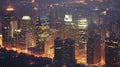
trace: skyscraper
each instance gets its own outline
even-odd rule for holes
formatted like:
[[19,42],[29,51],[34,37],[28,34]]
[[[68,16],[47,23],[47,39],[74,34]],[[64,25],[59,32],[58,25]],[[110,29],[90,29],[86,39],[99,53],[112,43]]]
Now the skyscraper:
[[40,17],[36,17],[36,20],[34,24],[34,29],[35,43],[36,43],[34,47],[35,49],[36,47],[35,51],[36,50],[35,52],[42,53],[43,54],[45,50],[45,39],[46,41],[48,37],[49,39],[49,24],[45,19],[44,21],[42,20],[41,22]]
[[76,62],[75,57],[75,41],[69,38],[68,38],[64,40],[62,40],[62,39],[58,37],[58,38],[55,39],[54,44],[54,60],[55,66],[60,67],[64,66],[65,65],[69,67],[70,65],[70,67],[74,66]]
[[63,47],[63,40],[62,39],[58,37],[58,39],[57,37],[54,41],[54,61],[55,67],[62,67],[63,63],[63,50],[64,52]]
[[120,41],[119,43],[120,40],[114,37],[108,37],[107,39],[106,37],[105,44],[106,42],[105,51],[105,61],[106,65],[104,66],[109,67],[120,67]]
[[70,67],[74,65],[76,63],[75,58],[75,41],[69,38],[67,38],[66,40],[65,38],[64,45],[64,52],[63,50],[64,54],[63,53],[64,57],[64,63],[69,67],[70,65]]
[[13,39],[14,40],[11,35],[11,29],[12,31],[11,26],[11,24],[10,24],[15,18],[14,12],[14,8],[10,5],[6,8],[6,12],[3,18],[2,25],[2,29],[3,41],[3,45],[6,46],[12,46],[14,43]]
[[66,16],[65,14],[64,21],[65,26],[64,24],[63,29],[65,30],[60,32],[64,35],[61,36],[65,39],[68,38],[74,38],[73,35],[74,34],[73,31],[74,30],[73,25],[74,27],[73,19],[71,14],[67,14]]
[[44,53],[44,39],[41,38],[43,32],[42,31],[41,27],[42,25],[41,24],[40,17],[36,17],[35,27],[34,30],[35,32],[34,33],[36,45],[35,47],[36,47],[38,51],[36,52]]
[[100,35],[94,35],[92,38],[92,36],[88,38],[87,47],[87,63],[90,64],[96,64],[100,63],[101,59],[101,48],[100,39]]
[[31,20],[30,16],[23,16],[22,19],[21,26],[21,30],[23,34],[24,38],[25,39],[21,39],[24,40],[25,43],[24,43],[27,49],[28,48],[32,46],[32,29],[33,29],[31,24]]
[[88,22],[87,18],[82,18],[78,19],[77,25],[78,29],[78,39],[79,37],[78,42],[80,51],[85,50],[86,49],[87,37],[86,38],[87,34],[87,30]]

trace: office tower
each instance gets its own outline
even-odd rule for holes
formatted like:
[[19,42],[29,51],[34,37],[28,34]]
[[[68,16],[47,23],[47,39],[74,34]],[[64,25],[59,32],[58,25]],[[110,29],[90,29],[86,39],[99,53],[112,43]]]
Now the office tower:
[[88,38],[87,47],[87,63],[90,64],[96,64],[100,63],[101,59],[101,46],[100,42],[101,44],[100,40],[101,42],[100,38],[101,39],[100,35],[99,35],[95,34],[97,35],[91,36]]
[[75,41],[69,38],[67,38],[66,40],[65,38],[64,45],[64,50],[63,48],[64,52],[63,50],[64,54],[63,53],[64,57],[64,59],[63,57],[64,61],[64,65],[65,64],[68,66],[72,66],[76,63],[75,58]]
[[78,26],[78,42],[80,51],[82,51],[86,49],[87,39],[87,29],[88,23],[87,18],[82,18],[78,19],[77,28]]
[[[50,31],[49,20],[49,18],[47,16],[43,15],[41,17],[40,15],[41,28],[42,32],[43,31],[41,34],[42,36],[41,37],[44,41],[45,42],[44,45],[44,53],[47,57],[48,54],[49,58],[51,53],[53,54],[53,49],[50,48],[52,47],[54,43],[54,38],[52,37],[56,35],[49,35],[53,33],[53,31]],[[51,58],[53,56],[52,54]]]
[[23,32],[27,32],[31,30],[31,20],[30,16],[24,16],[22,17],[21,28]]
[[30,16],[24,16],[22,17],[21,26],[21,35],[23,35],[23,39],[21,36],[22,40],[24,40],[24,44],[26,45],[23,45],[27,48],[28,48],[32,46],[32,29],[31,20]]
[[14,44],[14,40],[11,36],[11,29],[12,31],[11,27],[11,23],[14,21],[15,17],[14,12],[14,8],[10,5],[6,8],[6,12],[3,18],[2,23],[2,27],[3,41],[3,45],[6,46],[12,46]]
[[[65,25],[63,27],[63,31],[61,31],[62,35],[62,36],[64,39],[68,38],[72,38],[73,40],[74,36],[72,36],[76,33],[73,33],[74,27],[73,29],[74,26],[73,19],[71,14],[66,14],[64,18],[64,23]],[[61,28],[61,30],[62,30],[62,29]]]
[[110,36],[111,37],[106,38],[105,43],[106,43],[105,50],[105,61],[106,65],[104,66],[109,67],[120,67],[120,40],[114,37]]
[[62,32],[63,34],[64,39],[69,38],[71,38],[72,30],[72,25],[71,27],[72,23],[72,15],[68,14],[66,16],[65,14],[64,20],[65,24],[63,28],[64,31]]
[[34,29],[35,43],[36,43],[35,48],[38,50],[36,52],[40,53],[44,53],[45,49],[45,39],[46,41],[49,37],[49,23],[45,21],[47,20],[42,21],[44,20],[40,21],[40,17],[36,17],[36,22],[34,24]]
[[76,62],[75,57],[75,41],[69,38],[68,38],[64,40],[62,40],[62,39],[58,37],[58,39],[57,37],[54,41],[54,60],[55,66],[61,67],[65,65],[68,66],[74,66]]
[[63,63],[63,54],[64,56],[63,51],[64,51],[63,48],[63,40],[61,38],[57,37],[54,41],[54,61],[55,67],[62,67]]
[[[81,61],[78,62],[81,62],[86,63],[86,50],[87,40],[88,36],[87,38],[88,29],[87,31],[88,27],[88,19],[85,17],[78,17],[76,24],[75,23],[76,31],[77,31],[76,34],[75,38],[77,39],[75,39],[76,43],[76,52],[75,50],[76,54],[75,52],[76,58],[77,59]],[[81,59],[79,58],[84,59],[82,60],[80,60]]]

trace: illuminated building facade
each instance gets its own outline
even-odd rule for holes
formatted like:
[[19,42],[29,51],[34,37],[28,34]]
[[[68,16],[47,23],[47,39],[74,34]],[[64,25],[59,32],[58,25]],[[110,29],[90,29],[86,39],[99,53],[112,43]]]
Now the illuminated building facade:
[[21,28],[21,33],[20,33],[22,37],[21,38],[23,45],[24,43],[24,48],[28,48],[32,46],[32,29],[31,20],[30,16],[24,16],[22,17]]
[[105,61],[106,65],[104,66],[109,67],[120,67],[120,43],[119,39],[118,39],[114,37],[110,36],[111,37],[106,38],[105,43],[106,43],[105,50]]
[[78,42],[80,51],[85,50],[86,49],[87,39],[87,29],[88,23],[87,18],[80,18],[78,21],[77,25],[78,29]]
[[64,18],[64,22],[66,22],[63,24],[66,24],[62,27],[64,28],[60,30],[64,30],[60,33],[62,33],[62,36],[64,39],[69,38],[73,38],[71,39],[75,38],[72,36],[76,33],[73,33],[74,27],[73,29],[74,25],[72,17],[72,15],[70,14],[66,14]]
[[13,38],[13,43],[14,41],[13,46],[16,47],[17,45],[17,36],[18,38],[17,34],[16,36],[17,32],[16,30],[18,29],[18,21],[14,20],[10,22],[11,31],[11,35],[10,33],[12,40]]
[[18,28],[18,22],[15,20],[10,22],[11,30],[11,36],[13,39],[15,32],[15,30],[19,29]]
[[15,21],[14,8],[10,5],[9,5],[6,10],[6,12],[3,18],[2,25],[2,34],[3,40],[2,38],[3,42],[3,45],[6,46],[13,46],[14,42],[14,39],[12,35],[13,35],[12,31],[13,33],[12,29],[13,30],[12,26],[14,19]]
[[88,38],[87,47],[87,63],[90,64],[99,64],[101,60],[101,43],[100,45],[101,40],[99,39],[101,39],[100,35],[99,35],[95,34],[97,35],[91,36]]
[[86,52],[87,38],[88,40],[87,36],[88,30],[87,32],[88,24],[88,19],[87,18],[79,17],[77,21],[75,27],[76,25],[76,28],[77,32],[75,33],[77,33],[75,37],[76,37],[75,41],[76,39],[76,50],[77,48],[76,53],[76,59],[82,58],[83,59],[79,61],[85,63],[86,63]]
[[40,17],[37,17],[36,20],[34,27],[34,33],[36,45],[35,47],[40,51],[37,52],[44,53],[44,52],[45,46],[44,48],[45,45],[45,41],[48,37],[49,39],[49,26],[48,22],[44,21],[40,21]]

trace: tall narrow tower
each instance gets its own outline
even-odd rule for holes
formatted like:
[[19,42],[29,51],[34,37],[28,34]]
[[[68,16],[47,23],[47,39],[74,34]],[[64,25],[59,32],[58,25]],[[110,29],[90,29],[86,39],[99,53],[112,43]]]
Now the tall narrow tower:
[[77,22],[78,28],[78,33],[79,31],[78,35],[79,34],[78,38],[79,36],[79,42],[78,40],[80,50],[85,50],[86,48],[87,40],[86,35],[87,37],[87,30],[86,32],[88,24],[87,18],[81,18],[79,19],[78,20],[78,24]]
[[104,66],[109,67],[120,67],[120,53],[119,55],[120,51],[120,40],[117,38],[111,36],[107,38],[106,37],[105,44],[106,42],[105,49],[105,61],[106,65]]
[[14,13],[14,8],[10,5],[8,5],[7,9],[6,7],[6,12],[3,18],[2,24],[2,28],[3,40],[3,45],[6,46],[11,46],[15,43],[14,42],[13,40],[14,40],[12,36],[11,29],[12,31],[11,23],[14,19],[15,18]]
[[[32,46],[32,25],[31,25],[31,19],[30,16],[24,16],[22,17],[22,22],[21,22],[21,31],[22,31],[24,38],[23,40],[24,40],[24,44],[26,45],[26,48],[28,48]],[[25,40],[24,40],[25,39]]]
[[75,57],[75,41],[69,38],[67,38],[66,40],[65,38],[64,47],[64,52],[63,50],[64,54],[63,53],[64,57],[64,62],[66,65],[71,67],[74,66],[75,62],[76,64]]
[[91,36],[88,38],[87,47],[87,63],[90,64],[96,64],[100,63],[101,59],[101,43],[100,45],[101,40],[99,39],[101,39],[100,35],[96,34],[97,35]]
[[54,59],[55,67],[62,67],[63,63],[63,54],[64,56],[63,51],[64,51],[63,48],[63,40],[62,39],[58,37],[58,39],[57,37],[54,41]]

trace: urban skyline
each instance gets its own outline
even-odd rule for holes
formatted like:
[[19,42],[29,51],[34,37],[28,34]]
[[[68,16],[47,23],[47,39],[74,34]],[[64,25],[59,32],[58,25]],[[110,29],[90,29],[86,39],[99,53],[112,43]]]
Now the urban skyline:
[[[120,29],[119,31],[120,25],[120,4],[119,6],[120,1],[118,0],[114,1],[114,0],[65,0],[48,0],[50,1],[42,0],[1,0],[0,5],[0,56],[2,61],[0,61],[0,66],[5,67],[20,67],[16,65],[22,65],[20,66],[29,67],[81,67],[119,67],[120,65]],[[20,60],[19,62],[17,60],[21,58],[26,58],[24,61]],[[8,60],[14,63],[5,62],[3,62],[7,60],[5,59],[10,59]],[[6,52],[8,52],[9,58],[6,53]],[[20,64],[21,62],[25,62],[22,64]],[[11,51],[13,53],[10,55]],[[32,58],[30,58],[31,56],[32,54]],[[16,59],[15,61],[12,59]]]

